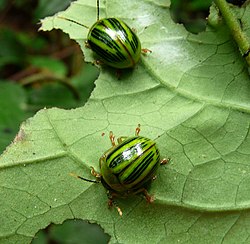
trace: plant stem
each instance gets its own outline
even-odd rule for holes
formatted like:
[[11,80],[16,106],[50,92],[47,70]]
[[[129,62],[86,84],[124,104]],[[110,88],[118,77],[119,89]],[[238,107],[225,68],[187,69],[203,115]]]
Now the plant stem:
[[[242,30],[238,20],[235,16],[231,9],[230,10],[229,4],[225,1],[227,0],[214,0],[215,3],[219,9],[222,15],[232,34],[240,49],[244,57],[244,54],[248,52],[250,48],[250,44],[248,39],[244,32]],[[249,54],[245,57],[248,64],[250,67],[250,56]]]
[[24,78],[21,80],[20,81],[21,85],[26,86],[36,83],[40,82],[56,81],[67,87],[72,93],[74,96],[76,100],[80,100],[80,95],[76,88],[71,84],[67,78],[64,78],[53,75],[41,73],[37,73],[39,74],[34,74],[26,78]]

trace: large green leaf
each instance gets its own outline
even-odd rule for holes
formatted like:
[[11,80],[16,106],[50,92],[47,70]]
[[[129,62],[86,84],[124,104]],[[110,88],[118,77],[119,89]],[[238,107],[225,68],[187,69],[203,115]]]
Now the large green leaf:
[[[45,227],[50,223],[59,223],[70,218],[88,219],[101,225],[105,232],[111,234],[111,243],[238,243],[249,242],[250,223],[250,141],[249,134],[250,84],[246,66],[226,26],[221,21],[213,20],[213,27],[208,27],[206,32],[196,35],[189,34],[181,25],[174,24],[170,17],[169,6],[164,0],[145,0],[131,1],[106,0],[101,6],[101,16],[115,16],[125,20],[128,24],[136,29],[143,46],[152,50],[152,54],[144,56],[133,71],[124,71],[119,81],[114,70],[103,66],[95,89],[86,105],[81,108],[69,110],[54,109],[42,110],[22,125],[19,133],[14,141],[0,158],[0,227],[1,243],[28,243],[38,230]],[[150,191],[155,197],[155,202],[149,205],[141,196],[117,200],[123,211],[123,217],[119,216],[115,210],[108,210],[106,192],[101,185],[84,182],[69,176],[70,171],[91,179],[90,166],[98,167],[98,160],[102,153],[111,146],[107,134],[111,130],[117,135],[132,135],[138,122],[142,128],[141,135],[155,139],[160,149],[162,157],[171,157],[171,163],[160,168],[157,179],[152,185]],[[61,28],[81,44],[87,61],[93,61],[92,51],[84,48],[84,41],[88,30],[56,16],[43,20],[43,29]],[[82,0],[73,3],[68,11],[57,14],[90,26],[96,19],[95,0]]]

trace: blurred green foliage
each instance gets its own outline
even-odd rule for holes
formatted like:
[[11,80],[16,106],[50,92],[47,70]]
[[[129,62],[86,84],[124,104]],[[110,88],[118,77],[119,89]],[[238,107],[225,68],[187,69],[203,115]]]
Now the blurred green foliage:
[[[18,131],[20,123],[40,109],[46,107],[54,107],[69,108],[83,106],[89,97],[94,87],[94,81],[98,75],[98,69],[91,64],[84,63],[82,53],[77,44],[70,40],[71,39],[60,31],[55,31],[46,33],[42,32],[38,32],[39,26],[39,19],[65,9],[69,5],[71,1],[67,0],[47,1],[42,0],[38,1],[6,1],[0,0],[0,7],[1,11],[0,18],[0,75],[1,93],[8,91],[8,96],[0,96],[1,111],[0,116],[0,152],[2,152],[14,137]],[[18,111],[14,107],[19,109],[18,116],[10,116],[10,111]],[[22,91],[22,103],[20,103],[19,94]]]

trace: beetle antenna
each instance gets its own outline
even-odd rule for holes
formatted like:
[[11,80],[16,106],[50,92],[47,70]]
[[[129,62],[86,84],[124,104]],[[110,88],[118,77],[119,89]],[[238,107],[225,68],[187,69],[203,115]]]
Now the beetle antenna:
[[80,23],[76,21],[65,17],[59,16],[57,16],[58,18],[66,20],[79,25],[84,27],[88,29],[89,29],[89,27]]
[[101,183],[99,181],[87,179],[75,174],[76,173],[70,173],[70,176],[72,176],[85,181],[93,183]]
[[97,0],[97,21],[99,21],[99,0]]

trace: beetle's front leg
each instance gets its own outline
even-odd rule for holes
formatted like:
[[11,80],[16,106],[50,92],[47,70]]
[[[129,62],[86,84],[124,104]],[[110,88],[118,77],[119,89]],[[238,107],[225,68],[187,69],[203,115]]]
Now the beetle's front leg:
[[[117,139],[118,144],[122,143],[122,142],[129,137],[126,136],[122,136]],[[135,136],[139,136],[140,130],[141,132],[140,125],[139,123],[135,130]]]
[[118,144],[122,143],[124,140],[128,138],[129,137],[123,136],[121,138],[120,136],[117,140]]
[[139,136],[140,130],[141,132],[140,125],[139,123],[138,126],[136,128],[135,132],[135,136]]
[[115,137],[112,131],[110,131],[109,136],[112,146],[116,146],[115,141]]
[[94,167],[91,166],[90,169],[91,167],[91,174],[99,180],[101,179],[101,174],[96,171],[95,171]]

